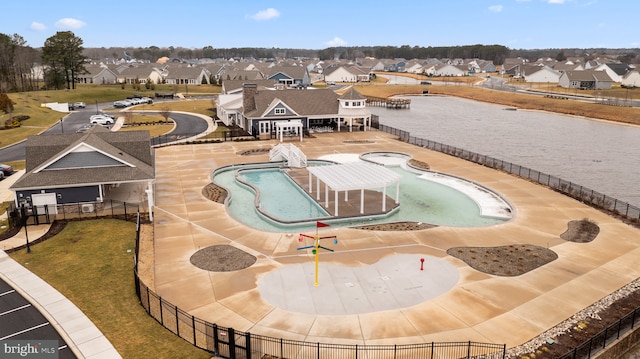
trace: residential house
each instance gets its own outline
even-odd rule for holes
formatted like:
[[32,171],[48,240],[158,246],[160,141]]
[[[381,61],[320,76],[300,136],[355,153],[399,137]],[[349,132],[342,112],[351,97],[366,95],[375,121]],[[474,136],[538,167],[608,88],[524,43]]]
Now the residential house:
[[308,71],[305,66],[274,66],[269,69],[267,75],[264,77],[267,79],[274,80],[289,87],[303,86],[304,87],[311,85],[311,79]]
[[497,71],[497,69],[493,61],[483,60],[475,60],[478,70],[475,72],[484,73],[492,73]]
[[559,86],[565,88],[582,89],[586,89],[590,90],[595,89],[611,89],[613,81],[605,71],[583,70],[581,71],[567,71],[563,72],[559,79]]
[[173,65],[168,68],[168,73],[164,79],[166,84],[187,85],[193,85],[210,84],[210,74],[204,66],[177,66]]
[[434,71],[433,76],[468,76],[468,66],[464,65],[439,64],[434,66]]
[[366,82],[370,81],[370,76],[369,71],[365,69],[358,66],[353,65],[351,66],[337,66],[325,69],[323,76],[325,82],[351,82],[349,83],[358,82]]
[[148,81],[157,84],[163,83],[163,72],[161,72],[167,68],[159,69],[154,64],[129,64],[120,68],[116,79],[118,83],[134,84],[137,83],[144,84]]
[[523,65],[521,68],[523,77],[525,82],[532,83],[542,83],[557,84],[562,73],[551,68],[547,66],[531,65]]
[[407,62],[403,59],[398,59],[396,60],[390,60],[389,62],[385,63],[384,71],[391,72],[403,72],[405,71],[405,67]]
[[41,214],[56,214],[60,206],[81,207],[83,212],[92,212],[110,198],[110,190],[117,187],[121,190],[127,188],[132,193],[137,193],[138,197],[128,199],[133,203],[147,202],[152,208],[155,176],[154,158],[148,131],[133,131],[113,132],[101,126],[96,126],[85,133],[73,133],[29,136],[26,142],[26,173],[9,188],[15,193],[15,204],[20,207],[24,206]]
[[606,63],[600,65],[595,68],[596,71],[606,71],[611,78],[614,82],[622,82],[623,76],[631,69],[628,64],[622,63]]
[[94,64],[88,64],[84,66],[87,72],[82,74],[76,75],[77,83],[98,84],[116,84],[117,75],[111,70],[108,67]]
[[640,72],[637,70],[629,70],[623,77],[621,81],[621,86],[627,88],[635,88],[640,87]]
[[421,61],[417,60],[410,60],[407,64],[405,68],[405,72],[419,74],[423,73],[424,67],[423,63]]

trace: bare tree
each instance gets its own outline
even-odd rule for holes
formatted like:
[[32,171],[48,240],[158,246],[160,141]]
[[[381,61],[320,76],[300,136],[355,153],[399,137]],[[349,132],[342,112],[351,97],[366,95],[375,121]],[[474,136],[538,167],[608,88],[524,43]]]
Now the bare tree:
[[159,110],[159,114],[164,118],[166,122],[168,122],[172,112],[170,110],[168,107],[164,107],[160,112]]

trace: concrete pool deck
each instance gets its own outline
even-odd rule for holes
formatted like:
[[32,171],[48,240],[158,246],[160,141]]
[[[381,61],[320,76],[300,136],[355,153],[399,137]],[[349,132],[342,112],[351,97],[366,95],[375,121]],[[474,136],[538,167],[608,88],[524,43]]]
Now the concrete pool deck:
[[[319,314],[294,310],[284,304],[266,300],[258,285],[270,274],[280,270],[281,281],[309,287],[312,277],[300,277],[300,271],[283,269],[311,265],[315,258],[308,252],[300,253],[297,235],[258,231],[241,224],[228,215],[224,206],[202,196],[202,188],[209,183],[212,169],[229,164],[268,161],[268,154],[241,156],[236,153],[255,148],[270,148],[279,142],[269,141],[173,146],[156,149],[156,205],[154,218],[155,292],[167,301],[203,320],[254,334],[315,342],[354,344],[400,344],[448,341],[471,341],[500,343],[512,347],[526,342],[639,277],[640,231],[568,197],[521,179],[449,156],[398,141],[394,136],[381,132],[315,134],[315,138],[293,143],[311,159],[334,153],[363,153],[377,151],[402,152],[429,164],[432,170],[468,179],[493,190],[515,206],[514,218],[504,224],[475,228],[440,227],[416,231],[371,231],[346,228],[321,228],[321,236],[337,236],[339,243],[327,245],[336,252],[320,254],[321,276],[328,264],[369,270],[382,260],[394,265],[393,259],[403,260],[408,255],[437,259],[457,268],[459,278],[452,288],[415,304],[400,308],[387,308],[356,314]],[[517,277],[498,277],[479,272],[446,253],[447,248],[461,246],[489,247],[523,243],[547,247],[558,254],[558,260]],[[232,245],[258,258],[254,266],[234,272],[209,272],[193,266],[188,259],[199,249],[218,244]],[[601,227],[597,238],[589,243],[572,243],[559,238],[571,220],[594,220]],[[334,288],[342,292],[347,282],[327,275],[320,277],[320,285],[307,290]],[[283,293],[282,301],[304,302],[305,298],[286,297],[285,286],[274,281],[269,290]],[[401,297],[408,284],[398,280],[398,286],[388,290],[395,296]],[[420,263],[397,274],[406,277],[418,275]],[[362,290],[363,300],[379,292]],[[357,278],[347,283],[366,288]]]

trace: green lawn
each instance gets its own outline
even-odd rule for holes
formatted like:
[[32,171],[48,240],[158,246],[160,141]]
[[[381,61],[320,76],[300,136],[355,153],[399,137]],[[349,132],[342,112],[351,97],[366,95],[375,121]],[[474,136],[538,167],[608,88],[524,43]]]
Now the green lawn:
[[135,223],[112,219],[89,220],[69,222],[65,229],[53,238],[32,246],[29,254],[24,250],[12,253],[11,257],[54,287],[68,298],[88,316],[111,342],[123,358],[211,358],[211,354],[197,348],[166,329],[148,315],[139,303],[134,287],[133,262],[135,231]]

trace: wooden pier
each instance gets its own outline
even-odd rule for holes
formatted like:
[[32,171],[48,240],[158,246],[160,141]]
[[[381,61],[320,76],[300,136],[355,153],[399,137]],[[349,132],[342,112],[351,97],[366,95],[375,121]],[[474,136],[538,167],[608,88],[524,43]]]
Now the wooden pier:
[[410,99],[386,98],[368,97],[367,95],[366,100],[367,105],[371,106],[384,107],[398,109],[407,109],[410,107],[411,101]]

